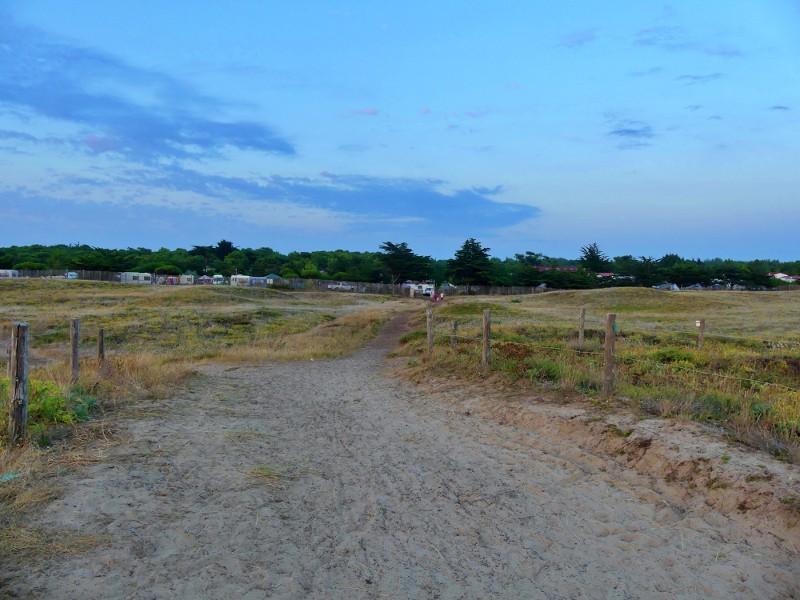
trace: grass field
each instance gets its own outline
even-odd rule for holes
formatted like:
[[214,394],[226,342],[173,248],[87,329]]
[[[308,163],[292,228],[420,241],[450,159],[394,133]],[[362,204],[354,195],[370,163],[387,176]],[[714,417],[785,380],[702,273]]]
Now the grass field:
[[[113,402],[138,397],[161,397],[190,373],[194,365],[204,361],[249,362],[264,360],[326,358],[353,351],[372,335],[397,304],[386,297],[374,296],[204,286],[186,287],[139,287],[100,283],[34,280],[0,281],[0,337],[7,340],[11,321],[26,320],[31,326],[31,385],[30,424],[32,433],[46,442],[45,430],[59,424],[68,425],[87,418],[100,402]],[[69,320],[81,318],[81,378],[75,386],[68,383]],[[96,360],[97,331],[104,327],[108,369],[101,373]],[[0,416],[0,438],[5,434],[7,417],[4,410]],[[7,396],[7,378],[0,377],[0,395]],[[4,374],[6,354],[2,352],[2,370]]]
[[[600,401],[604,317],[607,312],[617,313],[617,391],[614,402],[635,408],[643,414],[695,419],[723,426],[735,438],[789,460],[800,461],[800,293],[717,292],[663,292],[633,287],[603,290],[570,291],[520,297],[454,299],[436,310],[436,351],[432,357],[421,362],[412,357],[413,369],[474,378],[486,376],[478,369],[480,324],[483,309],[492,309],[492,373],[518,385],[550,390],[562,396],[580,395]],[[403,354],[413,357],[423,354],[424,333],[420,319],[420,329],[406,336]],[[580,307],[587,307],[586,341],[582,351],[577,351],[577,326]],[[696,319],[706,319],[706,335],[703,349],[696,349]],[[451,321],[460,321],[459,340],[454,350],[448,346]]]
[[[0,398],[8,399],[5,346],[11,321],[26,320],[31,328],[31,381],[29,405],[29,432],[32,443],[16,451],[0,453],[0,487],[0,556],[64,554],[101,542],[63,532],[57,535],[24,526],[26,515],[57,497],[61,491],[51,483],[57,473],[97,461],[99,453],[115,440],[115,418],[120,415],[150,414],[159,410],[157,400],[167,396],[203,362],[255,363],[260,361],[329,358],[355,351],[376,333],[381,323],[403,304],[387,297],[337,293],[300,292],[203,286],[187,287],[141,287],[102,283],[35,280],[0,281],[0,337],[4,340],[0,354]],[[69,383],[69,320],[81,318],[81,377],[75,385]],[[97,330],[105,328],[106,367],[102,372],[96,359]],[[7,410],[0,411],[0,447],[6,446]]]

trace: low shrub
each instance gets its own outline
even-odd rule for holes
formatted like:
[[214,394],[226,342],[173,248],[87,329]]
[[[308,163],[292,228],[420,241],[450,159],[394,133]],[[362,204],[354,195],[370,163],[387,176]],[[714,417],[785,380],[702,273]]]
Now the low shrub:
[[[55,382],[36,379],[30,379],[29,383],[28,426],[31,433],[40,437],[47,428],[56,425],[72,425],[79,422],[88,420],[97,404],[95,398],[82,388],[77,386],[71,389],[66,393]],[[9,398],[9,378],[0,378],[0,397]],[[8,416],[4,410],[0,418],[0,430],[5,433],[8,423]]]
[[525,362],[527,367],[526,374],[530,379],[541,380],[553,382],[560,382],[564,374],[564,364],[548,358],[528,358]]
[[694,354],[690,351],[685,349],[670,347],[656,349],[652,356],[657,362],[664,363],[675,363],[677,362],[694,363]]

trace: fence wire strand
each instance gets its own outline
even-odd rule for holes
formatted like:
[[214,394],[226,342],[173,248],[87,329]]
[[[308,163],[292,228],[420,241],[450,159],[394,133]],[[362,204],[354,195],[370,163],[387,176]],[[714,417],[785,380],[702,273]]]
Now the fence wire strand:
[[[670,364],[671,369],[694,373],[700,375],[754,384],[779,388],[794,393],[800,393],[800,389],[780,383],[765,381],[758,379],[727,374],[690,367],[684,365]],[[577,348],[544,344],[533,342],[496,339],[490,340],[491,347],[495,347],[499,344],[510,344],[534,348],[594,356],[604,356],[603,352],[594,351]],[[654,365],[661,370],[667,365],[651,360],[617,355],[616,360],[625,364],[641,364]],[[445,331],[440,334],[448,338],[474,342],[483,341],[483,335],[467,336],[449,333]],[[758,340],[741,336],[732,336],[720,335],[719,337],[734,339],[741,339],[749,341],[758,341],[766,343],[786,343],[766,340]],[[698,332],[678,331],[672,331],[672,333],[684,333],[694,335]],[[459,320],[459,325],[466,324]]]

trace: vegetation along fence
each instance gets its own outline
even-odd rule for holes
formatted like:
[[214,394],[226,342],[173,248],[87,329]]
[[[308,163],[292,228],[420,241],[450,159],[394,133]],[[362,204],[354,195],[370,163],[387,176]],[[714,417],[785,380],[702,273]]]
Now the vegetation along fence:
[[[31,343],[30,325],[26,322],[12,322],[10,341],[7,347],[8,405],[8,417],[7,438],[9,446],[14,446],[24,442],[28,432],[29,404],[31,395],[30,372],[30,358],[29,351]],[[76,384],[80,376],[82,363],[79,351],[81,335],[81,319],[71,319],[69,325],[69,342],[68,361],[70,369],[70,385]],[[100,328],[96,331],[97,351],[95,365],[100,375],[108,373],[105,353],[105,328]]]
[[[750,337],[715,334],[710,321],[701,316],[683,330],[631,329],[612,312],[602,317],[588,315],[585,308],[576,313],[573,327],[504,316],[502,310],[495,316],[490,310],[455,320],[447,318],[447,308],[426,308],[426,329],[421,336],[426,365],[435,372],[487,375],[491,372],[518,380],[530,380],[560,393],[577,393],[604,403],[613,399],[653,415],[685,417],[725,427],[736,439],[765,449],[778,456],[800,461],[800,341],[755,339]],[[409,334],[404,341],[411,344],[416,334]]]

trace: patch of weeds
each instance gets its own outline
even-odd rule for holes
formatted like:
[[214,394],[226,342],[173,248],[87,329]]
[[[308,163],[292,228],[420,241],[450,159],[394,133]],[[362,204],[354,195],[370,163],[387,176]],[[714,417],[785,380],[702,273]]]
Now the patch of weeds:
[[258,465],[250,469],[248,473],[249,476],[263,481],[271,485],[275,485],[288,477],[287,473],[269,465]]
[[709,481],[707,485],[708,489],[725,489],[730,487],[730,483],[726,481],[716,477],[714,477]]
[[607,431],[611,434],[618,437],[627,438],[633,433],[633,429],[629,428],[624,430],[619,428],[616,424],[609,424]]
[[656,350],[652,355],[655,360],[660,363],[677,363],[681,362],[690,363],[694,363],[694,355],[692,352],[685,349],[671,347],[667,347]]
[[426,331],[415,330],[407,333],[400,337],[400,344],[406,344],[415,341],[424,339],[428,336]]
[[11,559],[28,559],[62,557],[87,551],[103,543],[106,539],[96,536],[84,535],[62,530],[49,530],[38,528],[12,527],[0,528],[0,557]]
[[[90,395],[82,387],[73,387],[68,394],[64,394],[60,387],[55,382],[34,379],[29,381],[29,424],[33,426],[38,425],[45,426],[55,424],[63,424],[70,425],[82,421],[88,420],[91,412],[96,406],[96,399]],[[0,378],[0,396],[7,397],[9,393],[9,383],[8,378]]]
[[691,405],[691,413],[694,418],[698,420],[715,421],[724,421],[741,411],[742,400],[731,394],[713,391],[698,395]]
[[729,462],[731,457],[726,453],[727,454],[723,454],[720,458],[720,460],[723,464],[727,464]]
[[761,474],[751,474],[745,477],[745,481],[750,483],[754,482],[765,481],[770,481],[773,479],[773,475],[770,473],[763,473]]
[[545,358],[527,358],[526,363],[527,367],[526,374],[528,378],[532,379],[556,382],[560,381],[563,377],[564,371],[563,365],[551,359]]
[[753,402],[750,407],[750,415],[754,418],[755,422],[759,422],[762,418],[769,417],[772,413],[772,407],[768,404],[761,402]]
[[575,389],[585,394],[593,394],[599,392],[602,386],[599,377],[587,372],[578,372],[575,376]]
[[781,503],[789,508],[795,512],[800,513],[800,496],[784,496],[779,499]]

